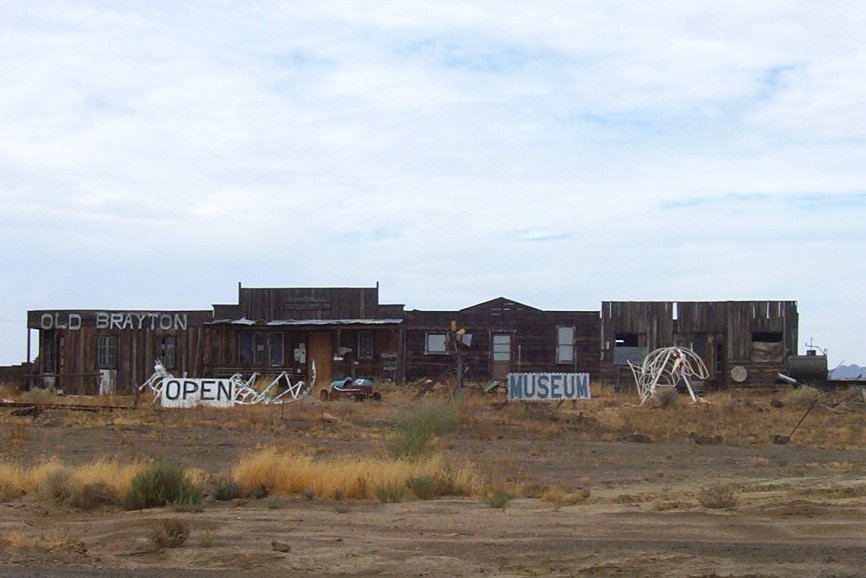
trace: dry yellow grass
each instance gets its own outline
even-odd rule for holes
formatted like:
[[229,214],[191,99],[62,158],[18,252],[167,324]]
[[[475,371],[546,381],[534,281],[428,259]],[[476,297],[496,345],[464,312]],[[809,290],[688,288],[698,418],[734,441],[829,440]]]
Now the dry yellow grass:
[[137,463],[129,464],[124,464],[111,460],[99,460],[73,468],[63,465],[60,461],[53,459],[28,467],[12,463],[0,463],[0,486],[16,489],[27,494],[37,493],[51,483],[52,478],[68,475],[71,483],[76,483],[82,485],[101,483],[111,488],[119,495],[126,493],[130,487],[132,479],[141,469],[141,464]]
[[479,477],[474,469],[469,467],[452,470],[441,457],[434,457],[428,460],[413,462],[380,458],[348,456],[319,460],[293,449],[285,450],[268,447],[242,457],[232,469],[232,476],[245,493],[262,486],[282,494],[310,493],[316,497],[367,500],[374,499],[376,487],[391,484],[405,485],[407,479],[446,473],[453,478],[455,486],[462,488],[467,493],[472,493],[480,487]]

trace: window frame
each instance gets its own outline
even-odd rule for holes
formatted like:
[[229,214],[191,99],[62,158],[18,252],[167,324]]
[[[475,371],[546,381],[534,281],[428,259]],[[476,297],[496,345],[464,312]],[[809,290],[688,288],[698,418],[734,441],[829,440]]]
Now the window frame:
[[157,341],[157,349],[156,356],[162,363],[165,368],[169,369],[177,367],[177,339],[175,335],[165,335],[159,337]]
[[[425,355],[448,355],[447,338],[447,333],[443,331],[431,331],[425,333]],[[433,337],[437,338],[437,343],[441,337],[441,350],[439,347],[433,348],[431,346],[431,338]]]
[[113,335],[97,335],[97,364],[99,369],[117,369],[117,337]]
[[[504,332],[496,332],[491,334],[491,359],[495,362],[511,362],[513,359],[513,334]],[[497,338],[506,338],[506,343],[497,343]],[[507,345],[507,350],[502,348],[503,345]],[[502,357],[502,355],[506,355],[506,357]]]
[[375,343],[373,331],[369,330],[360,330],[357,335],[357,355],[359,359],[372,359],[374,356],[374,343]]
[[[576,327],[572,325],[558,325],[556,328],[556,364],[573,364],[576,360]],[[562,337],[562,330],[570,330],[570,338],[568,343],[563,342]],[[567,356],[562,355],[567,351]]]

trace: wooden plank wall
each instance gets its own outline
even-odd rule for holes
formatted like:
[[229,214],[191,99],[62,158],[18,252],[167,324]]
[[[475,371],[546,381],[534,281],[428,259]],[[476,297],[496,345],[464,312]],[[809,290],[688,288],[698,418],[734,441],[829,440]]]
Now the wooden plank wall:
[[[796,301],[763,301],[674,302],[603,302],[601,313],[601,361],[600,374],[608,381],[615,380],[621,370],[612,364],[615,333],[636,333],[640,335],[640,346],[650,350],[679,343],[685,344],[692,340],[704,340],[708,345],[706,360],[713,384],[719,386],[733,386],[729,374],[730,368],[736,365],[744,365],[751,376],[744,385],[771,385],[777,371],[784,371],[786,357],[797,353],[798,333],[798,315]],[[755,332],[781,333],[785,350],[782,362],[752,362],[752,337]],[[722,371],[716,374],[716,343],[723,343]]]
[[[210,311],[173,311],[164,313],[182,313],[187,315],[187,329],[172,329],[168,330],[144,328],[122,329],[97,329],[91,311],[75,312],[84,314],[82,326],[78,329],[56,329],[50,332],[39,329],[40,351],[44,351],[48,344],[43,343],[45,336],[53,333],[56,345],[57,358],[54,371],[58,374],[56,385],[69,394],[91,395],[99,392],[98,336],[114,336],[116,347],[117,394],[130,394],[153,373],[158,341],[162,336],[175,336],[177,365],[169,370],[179,376],[186,372],[194,376],[200,369],[200,355],[199,342],[202,324],[211,318]],[[39,318],[44,311],[31,312],[28,324],[32,328],[39,328]],[[45,374],[44,357],[40,356],[39,365],[35,368],[39,375]]]
[[239,288],[239,311],[249,319],[257,320],[322,319],[352,319],[373,318],[378,312],[378,288]]
[[488,380],[491,374],[491,342],[493,332],[512,332],[513,371],[573,371],[573,363],[556,364],[557,326],[574,326],[577,345],[578,371],[594,373],[598,368],[598,316],[596,312],[560,312],[529,309],[512,311],[493,316],[488,311],[471,309],[459,311],[406,311],[405,348],[406,379],[410,381],[425,377],[434,378],[454,368],[454,359],[448,355],[425,353],[427,333],[447,331],[452,320],[473,335],[471,347],[464,353],[464,361],[468,369],[467,378],[471,380]]

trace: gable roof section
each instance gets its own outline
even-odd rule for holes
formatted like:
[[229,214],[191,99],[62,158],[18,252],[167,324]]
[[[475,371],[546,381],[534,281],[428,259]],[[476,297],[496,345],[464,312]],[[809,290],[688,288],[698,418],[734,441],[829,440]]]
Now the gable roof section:
[[482,313],[486,312],[492,315],[500,315],[518,311],[540,311],[539,309],[504,297],[500,297],[459,310],[463,313]]

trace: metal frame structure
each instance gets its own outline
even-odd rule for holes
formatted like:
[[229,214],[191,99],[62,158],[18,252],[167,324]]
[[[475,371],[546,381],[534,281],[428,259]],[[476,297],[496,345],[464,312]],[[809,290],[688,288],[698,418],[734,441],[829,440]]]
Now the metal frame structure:
[[646,355],[641,365],[628,364],[633,374],[642,405],[650,398],[654,396],[659,387],[675,387],[681,383],[685,385],[694,403],[698,401],[691,384],[691,379],[706,380],[709,376],[709,372],[701,357],[689,348],[679,347],[666,347],[654,350]]

